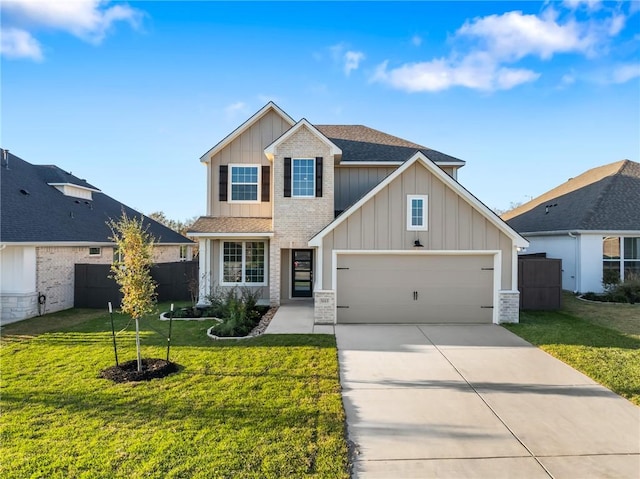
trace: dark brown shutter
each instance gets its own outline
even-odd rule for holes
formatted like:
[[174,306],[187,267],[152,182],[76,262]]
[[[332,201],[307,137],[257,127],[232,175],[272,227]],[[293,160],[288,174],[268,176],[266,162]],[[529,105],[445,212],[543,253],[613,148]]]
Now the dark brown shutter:
[[323,169],[323,157],[316,157],[316,162],[315,166],[316,170],[315,172],[316,176],[316,190],[315,197],[322,197],[322,191]]
[[219,201],[227,202],[228,188],[228,165],[220,165],[219,170]]
[[284,158],[284,197],[291,197],[291,173],[292,167],[291,162],[291,158]]
[[270,166],[262,166],[261,191],[261,202],[270,202]]

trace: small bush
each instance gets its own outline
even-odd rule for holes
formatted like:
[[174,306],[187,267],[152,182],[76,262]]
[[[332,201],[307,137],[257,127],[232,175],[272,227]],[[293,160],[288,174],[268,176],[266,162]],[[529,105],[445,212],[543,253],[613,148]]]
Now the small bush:
[[208,299],[211,303],[212,307],[220,311],[220,315],[216,316],[222,319],[221,323],[212,328],[212,333],[221,337],[244,336],[248,335],[251,331],[259,322],[264,313],[263,308],[257,307],[257,302],[260,296],[260,291],[252,291],[247,288],[243,288],[239,295],[235,288],[222,292],[217,288]]
[[605,292],[602,294],[597,294],[592,292],[588,292],[582,295],[582,298],[589,300],[605,302],[626,303],[634,304],[640,301],[640,277],[636,275],[629,275],[629,277],[622,282],[612,282],[606,283],[603,281]]

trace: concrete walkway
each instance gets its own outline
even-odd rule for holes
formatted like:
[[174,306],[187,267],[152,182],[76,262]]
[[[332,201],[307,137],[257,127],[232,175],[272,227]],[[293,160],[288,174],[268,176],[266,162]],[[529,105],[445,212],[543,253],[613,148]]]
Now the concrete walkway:
[[268,326],[264,334],[334,334],[334,325],[314,325],[314,309],[312,300],[298,300],[287,303],[281,304]]
[[561,362],[555,359],[499,326],[399,325],[336,325],[335,330],[338,344],[341,380],[350,440],[354,443],[354,477],[362,478],[639,478],[640,474],[640,409]]

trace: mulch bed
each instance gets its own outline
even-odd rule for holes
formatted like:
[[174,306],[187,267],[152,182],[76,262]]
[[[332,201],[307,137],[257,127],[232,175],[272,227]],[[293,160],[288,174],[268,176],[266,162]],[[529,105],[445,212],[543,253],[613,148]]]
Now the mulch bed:
[[147,381],[153,379],[162,378],[179,370],[179,365],[175,363],[161,359],[153,358],[142,359],[142,371],[137,371],[137,360],[133,360],[122,363],[117,366],[112,366],[101,371],[100,377],[111,380],[117,383],[143,381]]

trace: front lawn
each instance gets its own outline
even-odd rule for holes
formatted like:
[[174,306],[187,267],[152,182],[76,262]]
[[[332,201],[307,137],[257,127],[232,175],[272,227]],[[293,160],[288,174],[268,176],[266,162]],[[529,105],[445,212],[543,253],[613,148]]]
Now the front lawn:
[[[583,303],[566,295],[563,310],[555,312],[521,312],[520,324],[506,325],[511,331],[590,377],[601,384],[640,406],[640,309],[636,305]],[[635,308],[635,312],[628,308]]]
[[[347,477],[347,448],[344,436],[344,413],[341,401],[335,338],[327,335],[299,335],[263,336],[245,341],[214,342],[204,335],[211,322],[173,322],[171,360],[181,365],[181,371],[162,379],[147,382],[116,384],[98,377],[100,370],[114,364],[109,316],[101,312],[82,310],[54,314],[6,326],[2,330],[0,443],[2,447],[1,478],[45,477],[49,478],[100,477],[214,478],[239,477]],[[153,319],[142,321],[143,357],[166,358],[166,340],[154,331],[167,332],[169,323]],[[133,324],[118,336],[120,362],[135,358]],[[116,315],[117,331],[126,326],[128,318]]]

